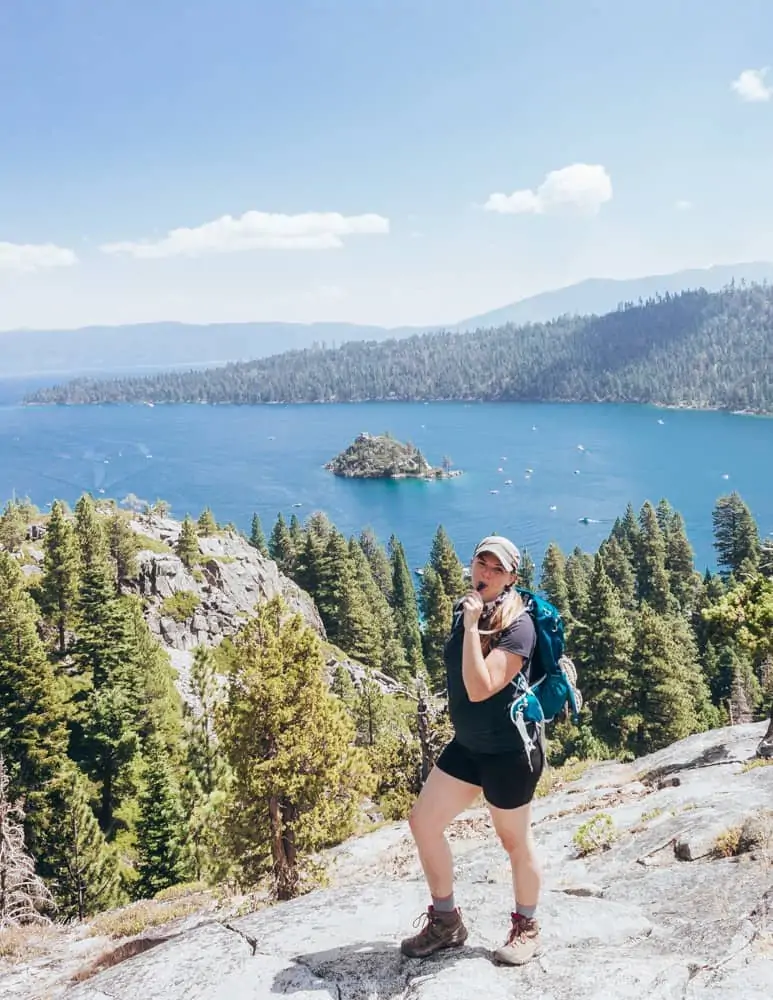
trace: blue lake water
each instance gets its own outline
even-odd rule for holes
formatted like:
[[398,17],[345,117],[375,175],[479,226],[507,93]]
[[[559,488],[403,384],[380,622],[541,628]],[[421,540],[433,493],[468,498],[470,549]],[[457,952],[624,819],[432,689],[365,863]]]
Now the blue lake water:
[[[51,379],[0,381],[0,498],[27,494],[42,508],[57,496],[73,503],[84,490],[120,499],[130,491],[147,500],[164,497],[178,517],[210,505],[219,521],[231,521],[248,531],[253,510],[259,513],[268,534],[278,511],[303,517],[320,508],[347,535],[370,525],[384,542],[393,532],[402,540],[412,567],[424,564],[434,530],[442,522],[465,559],[478,538],[493,531],[509,535],[539,561],[550,539],[568,550],[577,544],[592,552],[627,505],[667,497],[685,518],[700,570],[714,563],[710,514],[718,495],[737,489],[752,509],[763,536],[773,532],[773,420],[711,412],[674,411],[627,405],[559,404],[347,404],[339,405],[22,407],[17,402],[26,389]],[[412,440],[435,465],[447,454],[465,475],[441,482],[343,480],[323,470],[323,465],[363,430]],[[582,524],[584,516],[599,522]]]

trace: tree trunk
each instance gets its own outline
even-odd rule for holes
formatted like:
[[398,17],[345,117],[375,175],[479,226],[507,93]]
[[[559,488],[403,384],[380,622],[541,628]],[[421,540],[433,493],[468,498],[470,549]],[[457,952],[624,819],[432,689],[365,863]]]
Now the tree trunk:
[[773,704],[771,704],[771,711],[769,723],[766,733],[759,745],[757,749],[757,756],[766,759],[773,758]]
[[274,870],[275,893],[278,900],[288,900],[294,898],[298,880],[296,851],[293,831],[285,828],[284,820],[288,814],[288,807],[282,805],[276,795],[269,798],[269,809],[272,855]]

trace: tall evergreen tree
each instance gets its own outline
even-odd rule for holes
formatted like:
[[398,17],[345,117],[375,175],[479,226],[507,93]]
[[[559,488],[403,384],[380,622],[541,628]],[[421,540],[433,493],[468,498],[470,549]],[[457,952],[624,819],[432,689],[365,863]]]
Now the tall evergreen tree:
[[60,916],[81,919],[117,904],[121,898],[119,865],[117,853],[106,841],[89,803],[88,789],[82,774],[69,762],[52,784],[49,794],[53,818],[47,834],[44,854],[50,874],[50,882]]
[[668,745],[694,732],[700,731],[704,726],[696,711],[696,700],[702,700],[702,694],[693,688],[703,682],[697,662],[686,659],[687,650],[676,634],[675,627],[680,619],[659,614],[644,602],[635,621],[634,640],[636,655],[637,688],[639,721],[632,747],[637,754],[648,753]]
[[258,550],[259,553],[265,557],[269,556],[268,544],[265,536],[260,518],[256,511],[252,517],[250,538],[249,541],[251,546]]
[[527,548],[523,550],[518,573],[518,584],[523,587],[529,590],[533,590],[535,585],[536,566]]
[[286,616],[281,601],[275,599],[259,607],[257,616],[245,625],[225,653],[230,671],[228,698],[219,715],[218,732],[234,775],[232,820],[230,825],[231,849],[241,870],[241,880],[248,885],[272,870],[276,894],[279,899],[290,898],[300,890],[305,859],[322,845],[342,839],[352,831],[361,795],[372,790],[372,779],[361,751],[353,747],[354,727],[338,699],[329,693],[319,639],[298,615]]
[[540,588],[550,602],[557,608],[567,622],[570,613],[568,589],[565,574],[565,557],[559,546],[553,542],[549,542],[544,555],[541,569]]
[[421,637],[416,596],[411,576],[403,548],[396,536],[392,535],[389,544],[389,549],[392,571],[393,611],[397,627],[397,633],[405,651],[407,664],[412,675],[417,677],[424,668]]
[[437,529],[432,543],[429,564],[439,577],[445,592],[452,603],[462,596],[466,589],[462,566],[451,541],[441,523]]
[[445,666],[443,656],[444,644],[450,628],[453,610],[453,604],[444,587],[441,577],[432,566],[428,565],[424,570],[420,590],[420,603],[424,624],[422,636],[424,662],[433,686],[439,685],[445,678]]
[[140,546],[136,535],[122,515],[117,512],[110,517],[108,524],[108,537],[110,554],[115,565],[117,589],[120,591],[121,584],[137,578],[138,574],[137,554]]
[[194,567],[200,555],[200,549],[198,540],[196,527],[190,516],[186,514],[181,526],[181,530],[176,543],[175,548],[176,553],[188,570]]
[[173,774],[165,749],[159,740],[152,739],[144,750],[144,789],[140,798],[140,812],[137,827],[137,863],[138,879],[134,889],[137,898],[151,897],[161,890],[185,881],[190,873],[185,845],[186,838],[184,817],[178,785]]
[[679,512],[669,510],[664,535],[666,550],[665,563],[671,591],[679,609],[687,614],[691,612],[697,598],[700,585],[700,577],[695,570],[693,550],[686,533],[684,521]]
[[374,580],[386,599],[391,603],[392,599],[392,570],[388,554],[377,538],[372,529],[366,528],[360,534],[359,543],[370,565]]
[[301,550],[305,540],[305,534],[300,521],[297,515],[293,513],[290,518],[288,529],[294,550],[296,554]]
[[0,555],[0,755],[13,764],[11,775],[11,798],[25,797],[27,818],[27,845],[34,855],[51,819],[45,790],[62,766],[66,755],[67,743],[63,709],[52,669],[37,630],[38,616],[37,608],[26,589],[23,575],[15,558],[4,550]]
[[618,597],[605,571],[603,558],[597,553],[589,589],[589,597],[586,614],[573,634],[573,648],[581,665],[583,695],[592,712],[593,730],[607,746],[617,750],[626,748],[631,731],[635,731],[636,694],[633,670],[634,640],[633,631]]
[[280,571],[286,575],[293,576],[296,559],[296,554],[290,533],[283,516],[280,512],[272,529],[269,541],[269,551],[271,559],[275,561]]
[[404,664],[404,655],[397,635],[396,624],[390,605],[375,581],[370,565],[356,538],[351,538],[349,542],[349,553],[354,569],[357,585],[371,613],[378,632],[378,642],[370,659],[370,666],[377,667],[392,676],[397,677]]
[[611,534],[610,537],[602,542],[599,549],[599,554],[603,557],[605,571],[618,596],[622,607],[626,609],[632,609],[636,600],[636,581],[631,562],[618,538]]
[[589,574],[583,552],[579,547],[575,547],[566,559],[564,573],[567,589],[569,610],[572,621],[581,621],[585,614],[588,602]]
[[668,575],[666,571],[666,544],[658,520],[657,514],[650,501],[645,501],[639,514],[640,530],[636,554],[637,584],[637,593],[640,601],[645,601],[659,613],[665,614],[672,608],[672,601]]
[[717,555],[720,572],[725,576],[732,574],[739,579],[747,577],[754,573],[759,563],[760,551],[760,543],[758,527],[749,509],[736,491],[729,495],[720,497],[715,506],[712,517]]
[[8,501],[0,518],[0,546],[11,552],[16,552],[20,551],[27,534],[27,525],[22,513],[20,506],[16,501]]
[[65,654],[67,646],[67,629],[72,627],[76,618],[79,589],[79,557],[74,531],[71,523],[66,516],[63,504],[58,500],[53,502],[44,541],[44,570],[38,592],[41,609],[57,630],[60,654]]

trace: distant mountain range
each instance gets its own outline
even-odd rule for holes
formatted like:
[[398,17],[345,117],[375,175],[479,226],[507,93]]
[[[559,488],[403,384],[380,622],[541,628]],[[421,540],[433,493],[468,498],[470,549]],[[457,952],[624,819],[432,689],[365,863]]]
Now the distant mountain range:
[[329,347],[352,341],[380,341],[408,336],[421,331],[444,329],[461,332],[513,323],[544,322],[563,315],[603,314],[615,309],[621,302],[634,302],[661,293],[701,288],[714,292],[733,281],[760,282],[773,281],[773,263],[755,262],[691,270],[627,280],[593,279],[534,296],[445,327],[412,327],[390,328],[342,323],[297,324],[277,322],[194,324],[163,322],[136,325],[96,326],[70,330],[23,330],[0,332],[0,377],[46,374],[88,373],[101,374],[212,366],[228,362],[255,359],[290,350],[325,344]]

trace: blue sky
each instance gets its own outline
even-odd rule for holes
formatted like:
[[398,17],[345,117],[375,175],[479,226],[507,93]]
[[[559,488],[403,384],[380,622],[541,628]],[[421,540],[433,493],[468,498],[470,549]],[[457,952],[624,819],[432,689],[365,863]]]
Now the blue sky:
[[355,0],[37,0],[0,5],[0,329],[158,320],[344,320],[392,325],[448,322],[590,276],[626,277],[743,260],[773,259],[773,70],[773,3],[762,0]]

